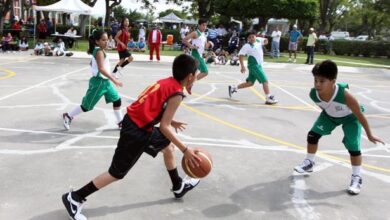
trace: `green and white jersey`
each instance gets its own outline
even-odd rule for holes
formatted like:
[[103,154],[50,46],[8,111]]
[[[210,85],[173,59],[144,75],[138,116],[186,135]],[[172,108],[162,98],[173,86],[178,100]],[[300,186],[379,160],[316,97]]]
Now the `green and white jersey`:
[[263,63],[263,51],[262,47],[264,39],[262,38],[256,38],[256,42],[253,44],[247,43],[243,46],[239,52],[239,55],[244,55],[244,56],[248,55],[248,66],[259,65],[257,64],[262,65]]
[[205,47],[207,40],[207,38],[204,32],[200,32],[199,30],[196,31],[197,35],[197,38],[195,39],[191,39],[192,46],[193,45],[199,48],[197,50],[201,56],[204,53]]
[[345,94],[344,92],[346,88],[349,88],[348,84],[342,83],[338,83],[337,82],[335,91],[330,101],[328,102],[321,100],[317,91],[315,88],[312,88],[310,93],[310,97],[315,103],[318,106],[330,116],[336,118],[340,118],[348,116],[352,114],[353,114],[350,108],[346,105],[345,98]]
[[[102,74],[101,73],[98,68],[97,62],[96,60],[96,56],[98,51],[101,50],[100,47],[95,47],[92,54],[93,56],[91,60],[91,68],[92,76],[96,77],[100,77],[104,79],[107,79],[107,77]],[[104,56],[104,69],[108,72],[110,72],[110,64],[109,59],[105,52],[103,50]]]

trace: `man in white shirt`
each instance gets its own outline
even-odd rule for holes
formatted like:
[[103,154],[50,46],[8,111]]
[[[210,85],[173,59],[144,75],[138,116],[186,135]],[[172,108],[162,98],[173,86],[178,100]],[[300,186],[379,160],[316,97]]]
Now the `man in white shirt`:
[[272,39],[271,48],[271,58],[275,58],[273,57],[279,58],[280,56],[280,52],[279,47],[280,49],[280,44],[281,32],[277,26],[276,26],[274,31],[273,31],[271,35]]

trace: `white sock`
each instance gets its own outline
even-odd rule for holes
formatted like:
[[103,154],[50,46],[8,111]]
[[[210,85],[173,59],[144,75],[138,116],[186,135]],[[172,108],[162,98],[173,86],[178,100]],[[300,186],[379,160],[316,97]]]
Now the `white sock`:
[[356,175],[360,176],[361,170],[361,166],[352,166],[352,175]]
[[117,120],[117,123],[121,122],[123,118],[123,116],[121,110],[120,109],[118,110],[114,110],[114,114]]
[[306,158],[307,159],[311,160],[309,161],[314,161],[315,154],[307,153]]
[[83,111],[81,107],[82,106],[79,106],[75,107],[72,111],[67,114],[72,118],[79,114],[81,114]]

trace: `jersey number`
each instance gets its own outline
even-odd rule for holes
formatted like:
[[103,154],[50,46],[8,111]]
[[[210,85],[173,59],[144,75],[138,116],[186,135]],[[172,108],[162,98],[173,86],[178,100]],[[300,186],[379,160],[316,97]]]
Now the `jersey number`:
[[150,94],[155,92],[160,88],[160,84],[156,83],[152,85],[147,88],[142,92],[138,98],[138,102],[141,103],[143,103],[148,96]]

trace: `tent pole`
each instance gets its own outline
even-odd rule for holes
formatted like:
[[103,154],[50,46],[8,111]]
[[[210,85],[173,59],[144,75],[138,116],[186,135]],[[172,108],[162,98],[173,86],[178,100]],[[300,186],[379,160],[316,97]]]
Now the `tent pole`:
[[89,27],[88,38],[91,34],[91,14],[89,17],[89,26],[88,24]]
[[36,19],[37,13],[36,15],[36,11],[34,8],[33,12],[34,22],[34,41],[33,41],[35,46],[36,43],[36,25],[37,17]]

